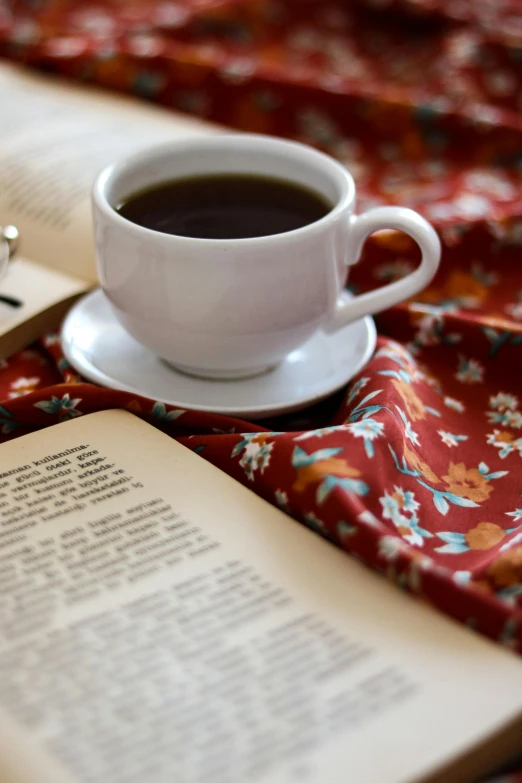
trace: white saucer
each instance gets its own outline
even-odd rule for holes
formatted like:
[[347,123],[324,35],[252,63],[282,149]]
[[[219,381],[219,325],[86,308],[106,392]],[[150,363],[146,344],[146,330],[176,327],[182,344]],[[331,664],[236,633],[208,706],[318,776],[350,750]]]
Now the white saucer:
[[278,368],[262,376],[246,380],[232,381],[203,380],[178,373],[133,339],[117,321],[103,292],[99,288],[78,301],[69,312],[62,329],[62,344],[64,355],[77,372],[87,379],[102,386],[129,392],[178,407],[253,420],[300,410],[323,399],[346,384],[369,360],[375,348],[376,332],[373,320],[369,316],[331,335],[320,332],[286,358]]

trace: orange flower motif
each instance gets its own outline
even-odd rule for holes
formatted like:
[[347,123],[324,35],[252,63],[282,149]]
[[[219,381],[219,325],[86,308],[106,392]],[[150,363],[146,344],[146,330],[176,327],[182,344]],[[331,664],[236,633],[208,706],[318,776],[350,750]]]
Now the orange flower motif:
[[125,406],[127,410],[128,410],[134,413],[141,413],[142,409],[140,403],[136,400],[132,400]]
[[455,269],[441,285],[430,287],[417,297],[418,301],[435,304],[448,299],[462,299],[473,300],[477,305],[483,302],[488,293],[487,287],[470,274]]
[[466,541],[471,550],[486,550],[498,544],[505,536],[505,531],[496,524],[488,522],[481,522],[474,528],[469,531],[465,536]]
[[393,251],[401,253],[415,249],[415,242],[407,235],[402,232],[391,230],[383,230],[372,235],[371,239],[372,243],[388,248]]
[[514,442],[515,438],[513,434],[507,431],[496,431],[494,438],[495,442],[504,443],[508,444]]
[[254,443],[261,445],[264,445],[267,441],[271,435],[271,433],[267,433],[261,432],[253,438],[251,442]]
[[445,290],[450,298],[457,297],[463,297],[476,299],[481,303],[487,296],[488,290],[486,286],[478,280],[472,275],[457,269],[451,272],[445,286]]
[[448,469],[448,475],[442,477],[443,481],[447,484],[449,491],[455,495],[477,502],[483,501],[487,499],[493,490],[484,477],[477,468],[473,468],[467,469],[464,463],[450,463]]
[[336,458],[323,459],[301,467],[297,469],[297,479],[292,487],[298,492],[302,492],[311,484],[319,483],[325,476],[332,475],[340,477],[352,478],[356,478],[360,476],[360,471],[349,466],[344,460]]
[[414,450],[405,444],[403,455],[408,465],[419,472],[424,478],[431,482],[436,484],[440,483],[440,480],[427,464],[422,461]]
[[426,418],[426,412],[422,402],[415,392],[412,385],[401,380],[393,379],[392,384],[399,393],[404,403],[410,417],[413,421]]
[[483,592],[489,593],[493,592],[491,586],[487,581],[482,579],[482,580],[473,581],[468,584],[473,587]]
[[490,565],[486,571],[486,575],[496,588],[506,588],[522,582],[522,546],[518,546],[513,548],[502,554]]

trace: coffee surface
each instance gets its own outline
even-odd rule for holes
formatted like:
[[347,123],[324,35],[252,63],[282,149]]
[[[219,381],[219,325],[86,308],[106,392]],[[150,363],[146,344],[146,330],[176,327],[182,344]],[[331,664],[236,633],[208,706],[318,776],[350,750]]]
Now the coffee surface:
[[234,239],[266,236],[295,230],[314,222],[325,216],[333,207],[322,195],[301,185],[285,180],[254,175],[232,174],[221,174],[185,178],[164,182],[128,196],[115,208],[119,214],[136,224],[159,232],[186,237],[209,239]]

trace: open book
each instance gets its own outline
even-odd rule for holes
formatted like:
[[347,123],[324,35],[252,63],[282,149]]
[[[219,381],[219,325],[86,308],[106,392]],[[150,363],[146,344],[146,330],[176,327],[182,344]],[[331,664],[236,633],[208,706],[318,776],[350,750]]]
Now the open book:
[[[90,190],[96,176],[102,168],[129,153],[188,134],[216,132],[215,126],[136,100],[25,71],[14,65],[0,62],[0,225],[14,224],[20,232],[20,256],[11,263],[7,275],[0,281],[0,358],[4,358],[38,337],[44,329],[55,329],[74,298],[97,283],[91,223]],[[10,297],[20,302],[19,308],[6,303],[1,297]]]
[[335,783],[403,783],[423,780],[465,783],[519,747],[522,730],[522,661],[410,598],[188,450],[126,411],[109,411],[81,417],[5,444],[0,449],[0,778],[3,783]]

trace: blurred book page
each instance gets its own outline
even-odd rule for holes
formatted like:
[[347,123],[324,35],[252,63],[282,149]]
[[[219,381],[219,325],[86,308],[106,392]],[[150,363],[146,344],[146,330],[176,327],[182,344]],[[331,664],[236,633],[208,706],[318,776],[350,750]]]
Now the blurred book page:
[[0,359],[6,358],[22,348],[43,332],[57,328],[62,318],[74,299],[86,291],[88,287],[84,281],[53,268],[47,267],[19,256],[10,263],[4,277],[0,279]]
[[96,176],[105,166],[130,153],[155,144],[192,134],[207,134],[216,128],[209,124],[130,98],[22,70],[18,66],[0,63],[0,225],[14,223],[20,231],[22,252],[28,257],[92,283],[97,280],[94,258],[91,219],[90,190]]
[[[170,438],[125,411],[108,411],[73,420],[3,445],[0,456],[0,779],[5,783],[134,783],[141,782],[225,783],[325,783],[401,783],[423,779],[520,715],[522,708],[522,664],[514,656],[416,602]],[[72,416],[80,400],[69,398],[64,409]]]

